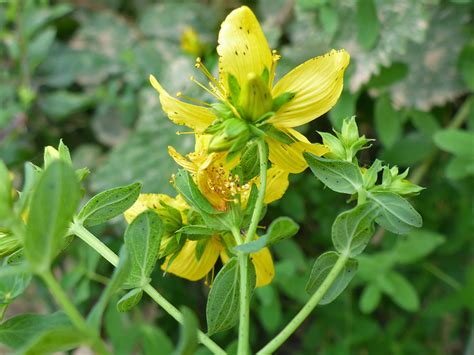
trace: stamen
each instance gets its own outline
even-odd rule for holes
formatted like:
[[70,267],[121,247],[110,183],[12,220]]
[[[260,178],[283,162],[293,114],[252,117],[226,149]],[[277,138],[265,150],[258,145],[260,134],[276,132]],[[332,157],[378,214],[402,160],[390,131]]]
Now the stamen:
[[190,97],[186,95],[183,95],[182,92],[177,92],[176,95],[179,98],[181,98],[192,102],[201,105],[211,107],[211,105],[210,104],[200,100]]
[[217,96],[217,94],[213,92],[202,84],[195,79],[193,75],[192,77],[191,75],[190,80],[207,92],[214,97],[220,101],[221,100],[220,97]]
[[210,72],[205,66],[202,61],[200,57],[199,56],[196,60],[195,67],[200,70],[219,90],[221,93],[222,95],[223,93],[223,89],[219,82],[217,80]]
[[183,135],[194,134],[194,132],[192,131],[178,131],[177,130],[176,135]]
[[270,89],[272,89],[273,83],[275,76],[276,67],[277,63],[281,58],[281,56],[278,52],[277,50],[272,50],[272,63],[270,71],[269,85]]

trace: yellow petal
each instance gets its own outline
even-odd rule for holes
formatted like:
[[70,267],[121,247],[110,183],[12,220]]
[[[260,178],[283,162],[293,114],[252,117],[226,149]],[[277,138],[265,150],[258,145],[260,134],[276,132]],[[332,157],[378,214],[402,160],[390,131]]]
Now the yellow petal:
[[264,248],[259,251],[255,253],[250,254],[251,260],[255,267],[256,273],[256,287],[261,287],[270,284],[275,274],[275,271],[272,257],[270,252],[268,248]]
[[168,94],[153,75],[150,75],[150,82],[155,89],[159,92],[161,105],[163,110],[174,123],[187,126],[198,132],[202,132],[214,121],[215,117],[213,113],[208,109],[204,107],[186,103],[173,97]]
[[288,145],[267,136],[266,140],[269,146],[269,160],[281,169],[291,173],[299,173],[306,169],[308,166],[303,156],[303,152],[307,151],[319,156],[320,156],[328,152],[329,150],[325,145],[319,144],[311,144],[305,136],[293,129],[288,129],[284,130],[296,138],[297,142]]
[[223,248],[220,242],[215,238],[211,238],[207,244],[201,258],[197,261],[196,251],[197,241],[187,240],[176,258],[174,259],[169,267],[167,266],[172,256],[168,256],[163,264],[162,263],[161,269],[180,277],[193,281],[196,281],[206,276],[213,268]]
[[140,214],[148,209],[152,209],[156,211],[161,207],[160,202],[163,201],[168,204],[172,204],[169,202],[173,199],[170,196],[162,194],[140,194],[138,198],[132,206],[128,210],[124,212],[124,216],[127,222],[130,223]]
[[288,177],[289,173],[276,166],[272,166],[267,172],[267,185],[265,193],[264,202],[268,204],[281,198],[284,194],[289,186],[289,182]]
[[343,76],[345,68],[348,66],[350,59],[349,54],[343,50],[337,51],[334,50],[322,56],[316,57],[298,66],[283,77],[275,86],[272,92],[272,96],[275,97],[286,92],[291,92],[296,94],[294,98],[289,102],[281,107],[277,113],[268,121],[279,127],[296,127],[311,121],[329,111],[336,103],[341,93],[343,86]]
[[177,152],[175,148],[171,146],[168,146],[168,152],[170,156],[174,159],[176,163],[188,171],[194,173],[196,173],[197,169],[197,167],[194,163],[183,156]]
[[272,63],[272,54],[267,41],[258,21],[253,12],[247,6],[243,6],[230,13],[222,23],[218,38],[218,44],[217,51],[219,55],[219,67],[220,81],[223,86],[227,88],[228,80],[227,74],[230,73],[236,77],[241,87],[247,80],[247,74],[252,73],[257,75],[261,75],[266,67],[270,71]]

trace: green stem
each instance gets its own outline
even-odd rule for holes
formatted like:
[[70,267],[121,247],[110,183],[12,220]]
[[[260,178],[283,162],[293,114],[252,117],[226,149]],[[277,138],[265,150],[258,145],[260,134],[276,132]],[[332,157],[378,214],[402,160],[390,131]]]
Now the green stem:
[[238,257],[239,262],[240,274],[240,291],[239,322],[238,345],[238,355],[247,355],[249,352],[249,334],[250,312],[250,300],[249,293],[247,288],[248,282],[248,267],[249,259],[247,254],[240,253]]
[[50,270],[41,273],[40,276],[43,280],[47,286],[50,292],[67,315],[75,327],[84,334],[89,335],[94,339],[94,343],[92,344],[96,351],[102,354],[108,353],[105,346],[101,340],[96,334],[92,333],[85,320],[76,308],[69,299],[64,291],[54,277]]
[[[118,266],[119,257],[102,242],[82,225],[77,223],[73,223],[70,228],[70,232],[77,236],[101,255],[105,259],[114,266]],[[148,283],[143,289],[149,296],[179,323],[183,323],[183,318],[181,312],[167,300],[155,289]],[[226,355],[225,351],[221,348],[205,334],[199,330],[198,333],[198,337],[200,342],[215,354]]]
[[[240,275],[240,291],[239,320],[238,355],[247,355],[249,352],[249,334],[250,312],[250,293],[248,289],[248,271],[249,259],[248,255],[244,253],[240,253],[238,257],[239,261]],[[260,184],[257,198],[250,225],[245,238],[246,244],[255,238],[257,227],[260,220],[263,208],[267,179],[267,174],[268,152],[265,140],[261,139],[258,142],[258,147],[260,174]],[[240,233],[237,231],[232,231],[237,241],[240,237]]]
[[291,334],[295,332],[302,323],[311,313],[318,304],[329,289],[333,284],[337,277],[343,269],[347,261],[348,257],[347,255],[340,255],[337,261],[321,285],[298,313],[277,336],[273,338],[270,342],[257,353],[257,355],[271,354],[275,351],[289,338]]
[[263,207],[266,188],[267,178],[267,174],[268,152],[266,144],[264,140],[260,139],[258,142],[259,166],[260,166],[260,184],[257,199],[251,221],[249,228],[246,235],[245,242],[251,241],[254,237],[256,233],[257,227],[260,220]]

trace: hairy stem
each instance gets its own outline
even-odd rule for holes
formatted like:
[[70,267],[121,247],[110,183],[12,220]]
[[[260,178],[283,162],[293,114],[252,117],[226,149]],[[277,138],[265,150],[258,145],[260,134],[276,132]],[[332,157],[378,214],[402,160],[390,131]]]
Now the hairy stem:
[[[77,223],[73,223],[70,228],[70,231],[81,239],[96,251],[111,264],[115,266],[118,266],[119,257],[101,241],[83,226]],[[183,323],[183,318],[181,312],[167,300],[155,289],[148,283],[143,289],[149,296],[179,323]],[[199,330],[198,335],[199,341],[211,351],[215,354],[225,355],[225,351],[221,348],[205,334]]]
[[343,269],[348,259],[348,255],[340,255],[339,258],[321,285],[297,314],[277,336],[273,338],[270,342],[257,353],[257,355],[271,354],[275,351],[293,334],[319,303],[329,289],[333,284],[337,277]]
[[[239,261],[240,275],[240,295],[239,320],[238,355],[247,355],[249,352],[249,340],[250,300],[248,287],[248,275],[249,259],[248,254],[240,253],[238,257]],[[263,208],[267,179],[267,174],[268,152],[265,140],[261,139],[258,142],[258,150],[260,173],[260,184],[257,198],[250,225],[245,238],[245,242],[250,242],[255,238],[257,227],[260,220]],[[235,231],[233,231],[235,237],[238,239]]]
[[74,326],[82,333],[91,336],[94,340],[95,343],[91,344],[98,353],[103,354],[108,353],[105,346],[100,338],[97,334],[92,333],[85,320],[76,308],[69,299],[64,291],[54,277],[50,270],[48,270],[40,274],[40,276],[43,280],[47,286],[50,292],[67,315],[71,321]]

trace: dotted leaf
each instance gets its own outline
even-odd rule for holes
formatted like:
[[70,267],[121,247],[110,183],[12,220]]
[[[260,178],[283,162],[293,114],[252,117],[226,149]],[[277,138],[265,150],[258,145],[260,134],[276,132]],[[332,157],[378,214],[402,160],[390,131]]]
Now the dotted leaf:
[[339,193],[352,194],[356,193],[363,186],[363,179],[358,167],[351,162],[327,159],[319,157],[310,153],[304,153],[304,156],[310,168],[316,177],[330,189]]
[[77,219],[85,225],[91,226],[103,223],[117,216],[130,208],[137,199],[140,193],[141,187],[141,183],[134,183],[130,185],[114,188],[101,192],[89,200],[79,213]]
[[[238,321],[240,296],[240,271],[237,258],[234,257],[228,261],[220,271],[216,277],[209,293],[206,310],[206,314],[208,330],[209,335],[229,329],[236,325]],[[256,277],[253,263],[249,262],[248,288],[249,292],[249,298],[255,289]]]
[[422,217],[411,205],[407,200],[394,193],[388,192],[369,192],[368,197],[380,207],[380,214],[376,219],[376,223],[377,223],[388,231],[398,234],[404,234],[410,231],[414,228],[418,228],[422,226]]
[[[314,264],[308,281],[306,285],[306,291],[311,294],[317,291],[326,278],[329,273],[336,263],[339,257],[338,253],[331,251],[332,252],[327,252],[318,257],[318,258]],[[342,293],[354,276],[357,270],[358,262],[354,259],[349,259],[343,269],[337,277],[331,287],[327,291],[321,300],[319,304],[323,305],[328,304],[338,297],[340,293]]]

